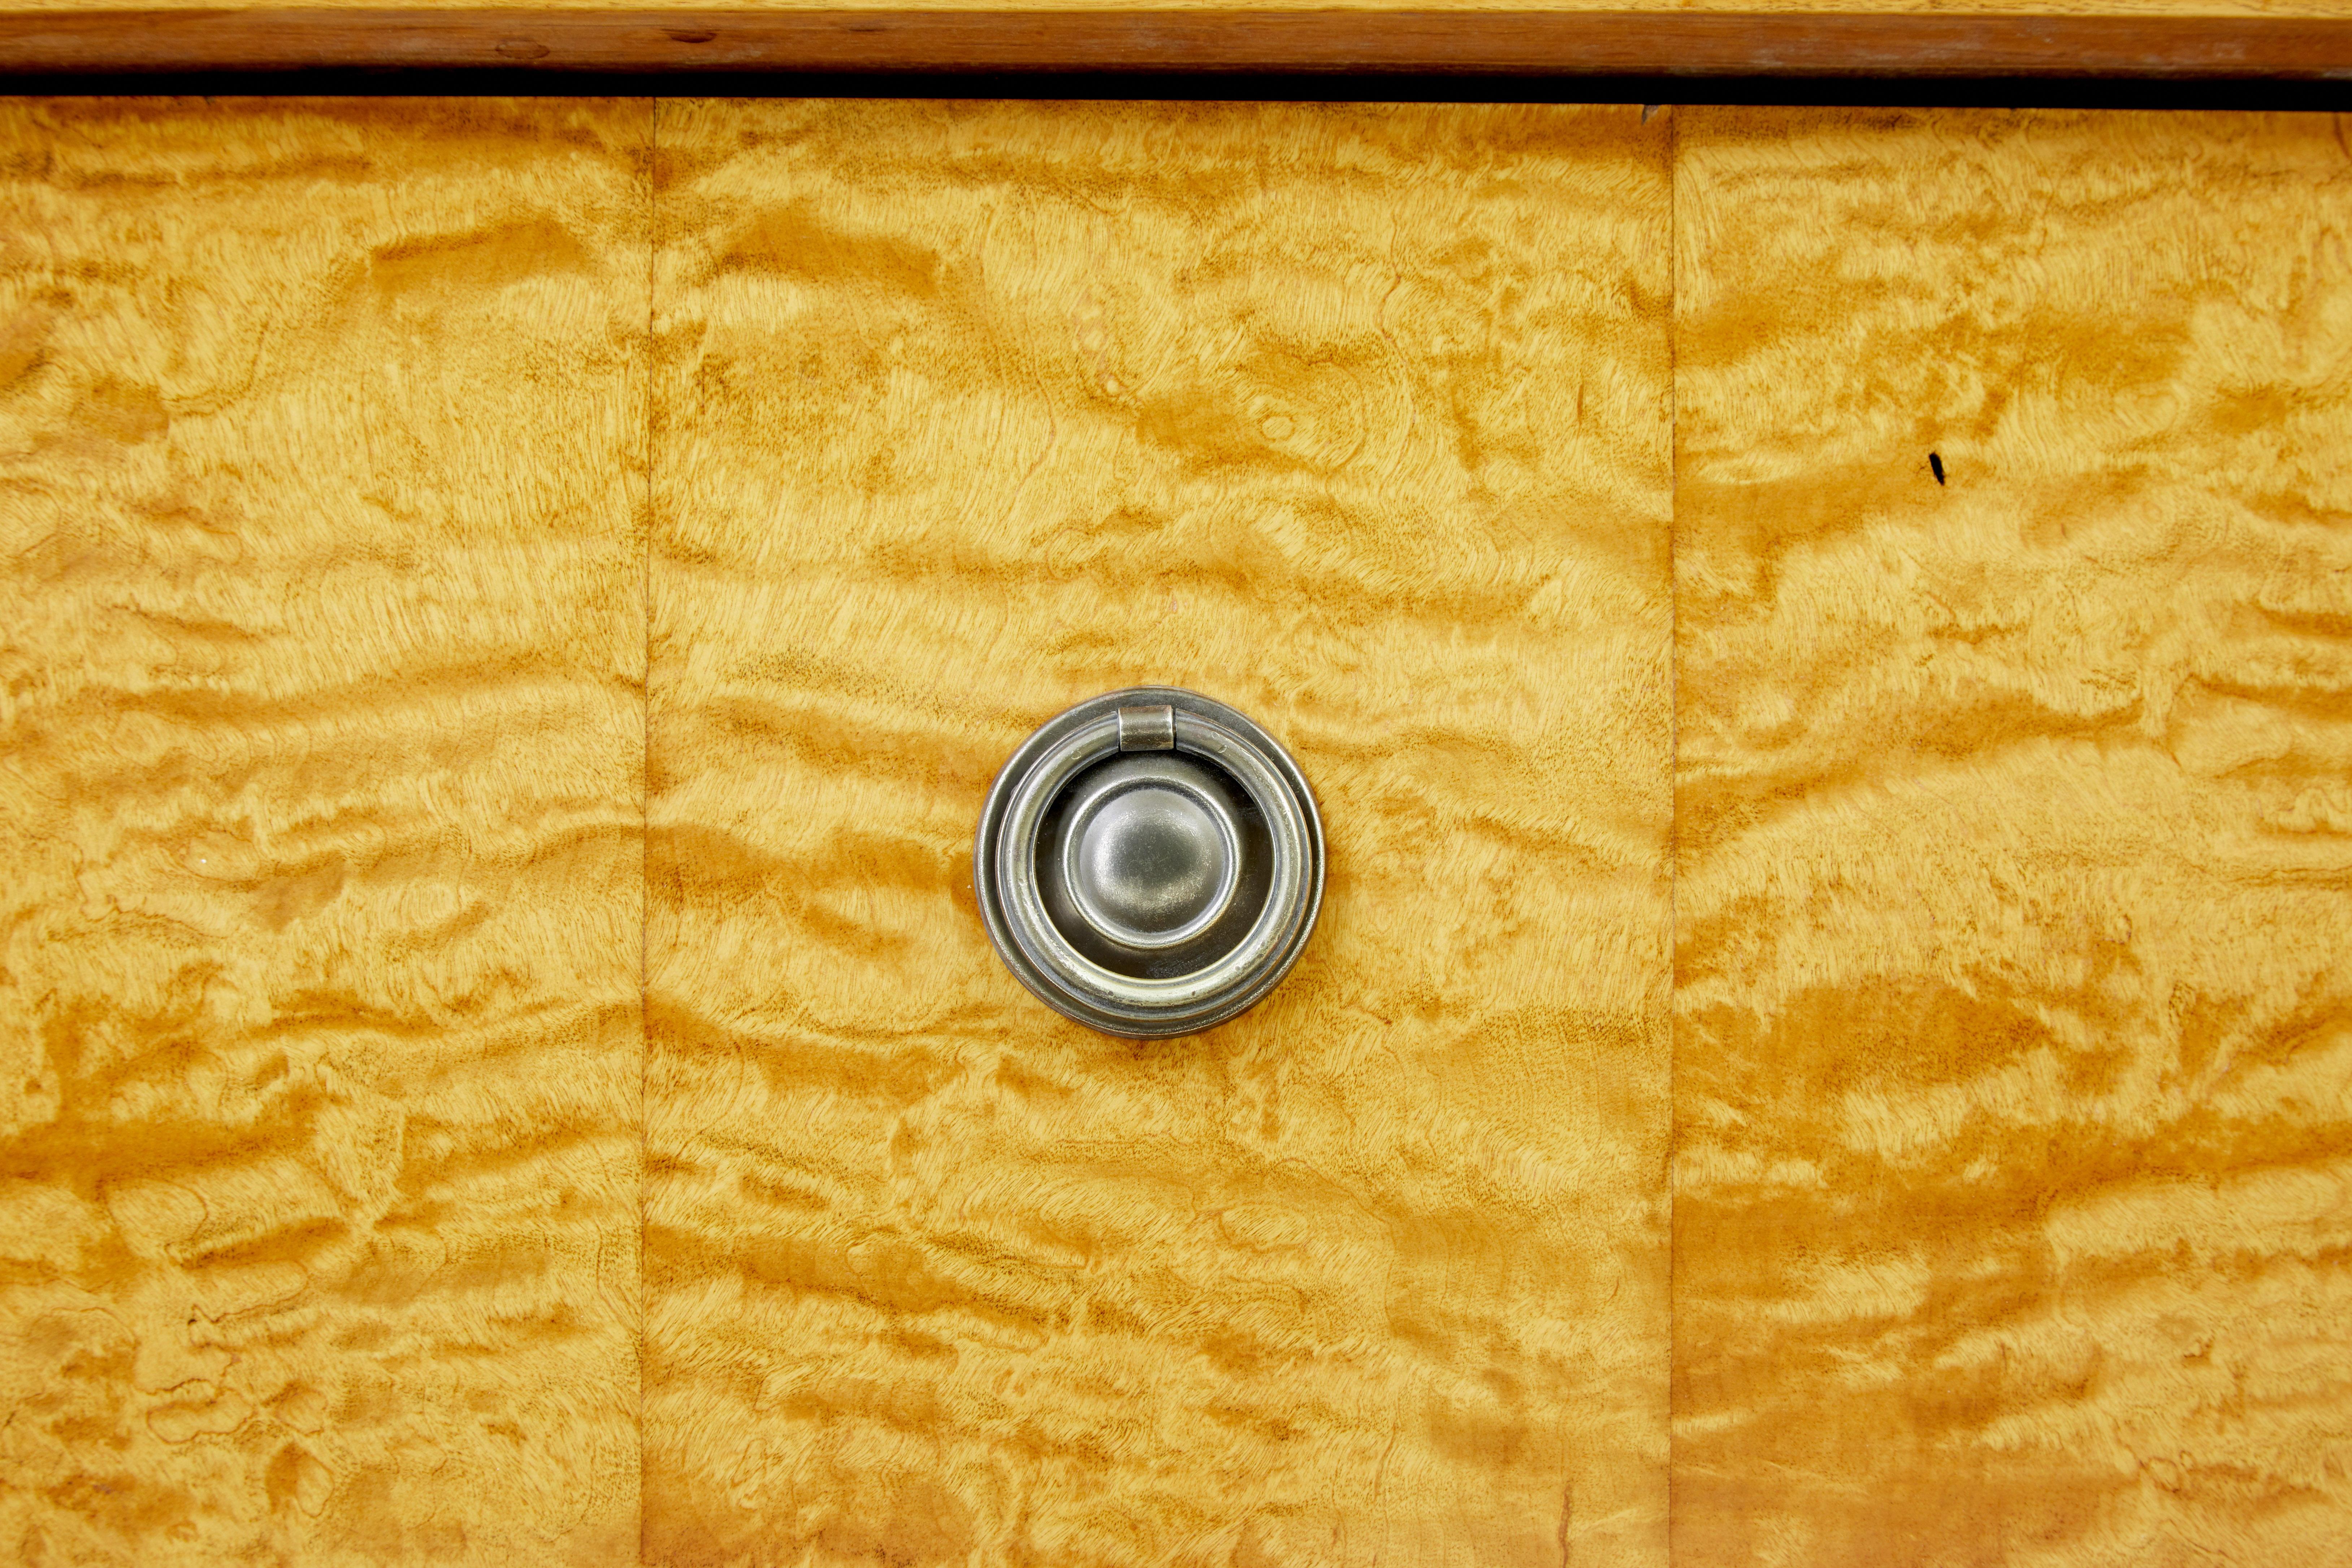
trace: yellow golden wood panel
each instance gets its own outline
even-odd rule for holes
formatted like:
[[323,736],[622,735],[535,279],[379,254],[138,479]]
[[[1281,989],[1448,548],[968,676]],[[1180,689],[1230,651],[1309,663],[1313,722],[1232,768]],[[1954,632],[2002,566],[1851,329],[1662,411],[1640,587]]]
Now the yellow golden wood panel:
[[[648,1001],[646,1559],[653,1563],[1655,1563],[1664,1560],[1667,726],[1667,123],[1626,109],[665,102],[661,121]],[[1239,705],[1291,746],[1318,788],[1330,838],[1328,900],[1302,965],[1257,1011],[1200,1037],[1139,1045],[1091,1034],[1036,1003],[997,963],[972,902],[969,843],[991,774],[1031,728],[1076,699],[1144,680],[1188,685]]]
[[614,1563],[635,1548],[643,474],[647,110],[542,104],[17,101],[0,110],[0,1558],[25,1563]]
[[1723,1563],[2298,1564],[2345,1561],[2352,1510],[2352,159],[2327,119],[1706,111],[1682,119],[1677,167],[1679,720],[1675,1249],[1676,1561]]

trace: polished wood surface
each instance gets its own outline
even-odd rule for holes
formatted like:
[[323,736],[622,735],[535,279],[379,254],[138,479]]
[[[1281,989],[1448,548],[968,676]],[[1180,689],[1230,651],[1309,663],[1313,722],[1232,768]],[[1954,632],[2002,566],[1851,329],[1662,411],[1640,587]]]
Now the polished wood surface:
[[636,1548],[642,740],[646,106],[493,103],[227,104],[47,100],[0,104],[0,1553],[16,1563],[615,1563]]
[[[664,105],[651,743],[646,1542],[653,1562],[1661,1563],[1664,1561],[1668,382],[1667,123],[1629,110],[805,103]],[[1113,1041],[1047,1011],[995,959],[972,902],[970,840],[988,780],[1030,728],[1083,696],[1147,681],[1211,691],[1266,724],[1314,780],[1329,835],[1328,896],[1312,946],[1282,990],[1239,1021],[1181,1043]]]
[[[0,120],[0,1559],[36,1564],[716,1563],[2330,1563],[2352,1537],[2352,967],[2351,153],[2332,118],[1256,105],[15,100]],[[1063,1023],[995,963],[971,903],[968,839],[991,773],[1034,723],[1108,684],[1166,679],[1260,716],[1306,764],[1330,830],[1329,896],[1304,963],[1265,1007],[1193,1041],[1131,1046]]]
[[2352,159],[2330,120],[2301,117],[1712,112],[1681,112],[1676,168],[1678,792],[1675,1263],[1676,1561],[1691,1564],[2340,1563],[2352,1519]]
[[410,8],[41,9],[0,13],[0,73],[240,72],[348,68],[715,73],[801,71],[1272,71],[1727,78],[2118,78],[2189,79],[2352,78],[2352,16],[2040,15],[1861,12],[1432,8],[970,8],[948,5],[898,9],[520,7],[466,9],[428,5]]
[[[1090,13],[1109,17],[1232,12],[1326,12],[1361,16],[1385,12],[1507,13],[1559,15],[1622,14],[1673,18],[1696,15],[1832,18],[1843,16],[2145,19],[2153,16],[2231,21],[2352,18],[2352,0],[1032,0],[1019,11]],[[702,12],[743,21],[776,12],[841,12],[837,0],[742,0],[715,6],[707,0],[680,0],[675,5],[646,0],[518,0],[505,6],[483,6],[471,0],[415,0],[402,11],[440,10],[471,14],[605,11],[667,15]],[[221,0],[163,0],[143,8],[79,0],[11,0],[7,13],[121,13],[131,9],[227,12],[284,11],[289,7],[222,5]],[[896,10],[1003,13],[1011,9],[1001,0],[908,0]],[[313,0],[299,10],[383,10],[380,0]]]

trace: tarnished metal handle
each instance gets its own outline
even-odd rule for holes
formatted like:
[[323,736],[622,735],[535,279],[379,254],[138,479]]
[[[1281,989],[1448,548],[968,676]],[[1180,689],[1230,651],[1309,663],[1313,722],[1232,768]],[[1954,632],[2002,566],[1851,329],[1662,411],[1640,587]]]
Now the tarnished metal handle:
[[1012,973],[1052,1007],[1107,1033],[1150,1038],[1191,1033],[1234,1016],[1265,996],[1297,960],[1320,907],[1324,854],[1320,819],[1303,773],[1269,734],[1229,707],[1178,688],[1140,688],[1094,698],[1047,721],[1018,749],[989,791],[975,844],[974,883],[989,935]]

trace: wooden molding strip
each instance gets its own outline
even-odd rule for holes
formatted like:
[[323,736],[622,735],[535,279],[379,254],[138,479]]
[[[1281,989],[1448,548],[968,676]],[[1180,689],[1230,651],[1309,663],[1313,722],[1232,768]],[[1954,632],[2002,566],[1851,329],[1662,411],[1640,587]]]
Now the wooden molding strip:
[[294,9],[0,12],[0,75],[488,68],[626,73],[950,71],[1360,72],[1591,77],[2352,79],[2352,19],[1612,12],[797,10]]

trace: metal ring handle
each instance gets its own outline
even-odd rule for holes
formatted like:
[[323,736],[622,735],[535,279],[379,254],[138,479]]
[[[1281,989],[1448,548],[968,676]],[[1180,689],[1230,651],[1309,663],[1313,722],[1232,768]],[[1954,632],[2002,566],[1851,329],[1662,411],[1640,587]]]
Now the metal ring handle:
[[1012,932],[1032,959],[1063,979],[1121,1007],[1137,1009],[1139,1022],[1156,1011],[1188,1006],[1229,986],[1286,941],[1296,924],[1301,900],[1301,867],[1307,858],[1305,826],[1294,798],[1261,760],[1220,728],[1190,714],[1175,715],[1176,748],[1216,758],[1237,773],[1252,798],[1276,826],[1272,887],[1262,914],[1242,943],[1202,969],[1167,979],[1129,978],[1087,958],[1052,924],[1034,876],[1024,876],[1011,859],[1030,852],[1042,810],[1080,768],[1116,749],[1115,731],[1106,747],[1099,724],[1055,748],[1017,788],[1006,808],[1006,830],[999,845],[999,866]]
[[[1013,974],[1056,1010],[1102,1031],[1137,1038],[1195,1032],[1236,1015],[1262,998],[1295,964],[1319,910],[1324,858],[1320,816],[1297,764],[1261,729],[1227,706],[1178,688],[1139,688],[1095,698],[1046,722],[1014,753],[992,786],[975,840],[975,889],[991,939]],[[1107,902],[1139,896],[1130,920]],[[1102,888],[1088,884],[1090,870],[1109,879]]]

